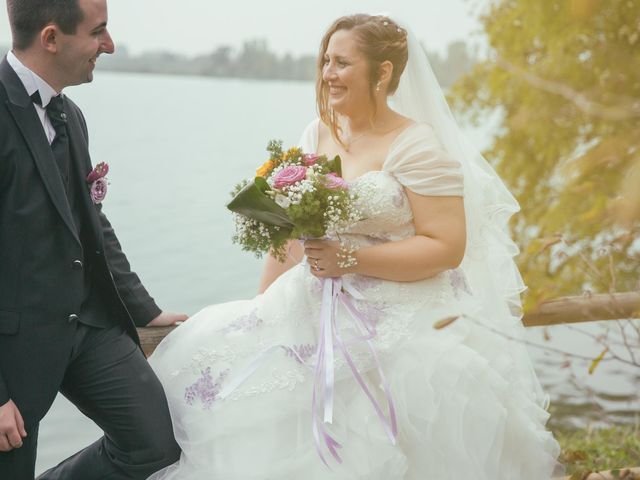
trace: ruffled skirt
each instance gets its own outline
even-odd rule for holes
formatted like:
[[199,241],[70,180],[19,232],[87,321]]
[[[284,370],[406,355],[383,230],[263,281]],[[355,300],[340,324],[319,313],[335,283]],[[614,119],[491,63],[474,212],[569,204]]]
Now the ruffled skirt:
[[[339,445],[340,464],[312,430],[314,415],[322,417],[322,410],[311,411],[323,285],[301,265],[284,274],[265,293],[249,301],[233,302],[207,307],[178,328],[161,343],[149,361],[165,386],[178,443],[184,452],[177,463],[152,476],[151,480],[286,480],[303,479],[430,480],[542,480],[551,478],[559,451],[558,444],[544,427],[548,415],[525,348],[510,336],[501,335],[476,320],[482,313],[451,271],[417,285],[344,278],[363,295],[353,302],[359,311],[376,323],[376,337],[371,343],[379,358],[376,363],[365,340],[348,348],[350,358],[388,419],[389,413],[379,371],[384,372],[397,418],[397,436],[395,444],[340,350],[335,352],[334,408],[332,423],[323,425]],[[337,305],[335,329],[342,339],[355,338],[360,332],[345,305]],[[443,329],[433,329],[436,322],[459,315],[459,319]],[[247,379],[232,389],[228,388],[242,377]],[[318,448],[329,465],[321,461]]]

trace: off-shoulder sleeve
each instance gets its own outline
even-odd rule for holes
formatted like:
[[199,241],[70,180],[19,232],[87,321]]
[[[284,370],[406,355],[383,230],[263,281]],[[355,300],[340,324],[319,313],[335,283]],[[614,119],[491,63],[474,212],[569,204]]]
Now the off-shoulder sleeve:
[[298,144],[302,148],[303,152],[308,153],[317,153],[319,119],[317,118],[309,123],[303,132]]
[[383,168],[397,179],[399,183],[416,193],[427,196],[463,196],[463,178],[460,163],[451,157],[443,148],[432,127],[427,124],[418,124],[408,128],[405,132],[401,133],[392,146]]

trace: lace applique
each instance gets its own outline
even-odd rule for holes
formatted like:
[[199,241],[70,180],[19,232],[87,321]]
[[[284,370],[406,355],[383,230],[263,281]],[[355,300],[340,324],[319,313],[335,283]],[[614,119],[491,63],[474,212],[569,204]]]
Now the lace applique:
[[226,334],[237,331],[247,332],[254,329],[263,324],[263,320],[257,315],[257,309],[253,309],[249,314],[241,316],[224,327],[221,331]]
[[394,207],[398,208],[399,209],[403,207],[405,202],[406,195],[402,186],[398,185],[398,188],[396,192],[393,196],[393,200],[392,200]]
[[285,347],[286,355],[292,357],[299,363],[305,363],[306,365],[307,360],[314,356],[318,345],[309,343],[307,344],[294,345],[291,347]]
[[456,298],[459,298],[459,292],[461,291],[467,294],[471,294],[471,292],[465,277],[464,273],[459,269],[455,269],[450,271],[450,282],[452,287],[453,287]]
[[307,378],[305,374],[308,370],[308,367],[303,367],[298,361],[297,368],[281,371],[275,368],[271,372],[268,380],[255,382],[257,383],[249,387],[241,386],[225,399],[234,401],[267,393],[278,390],[284,390],[293,391],[297,385],[304,383]]
[[210,409],[221,390],[221,385],[223,381],[227,376],[229,372],[228,370],[221,371],[215,380],[213,378],[210,367],[207,368],[201,372],[201,376],[191,385],[185,389],[185,400],[188,405],[193,406],[196,400],[199,399],[204,409]]
[[183,374],[192,375],[197,375],[201,372],[209,368],[223,364],[231,364],[244,355],[253,353],[253,348],[249,347],[245,348],[245,351],[240,351],[236,348],[233,348],[229,345],[225,345],[219,349],[201,347],[191,358],[189,363],[181,368],[172,372],[171,377],[176,377]]
[[379,286],[383,281],[383,280],[373,277],[361,275],[355,275],[351,276],[348,280],[350,285],[354,287],[357,291],[362,293],[372,288]]
[[191,358],[191,360],[189,364],[171,373],[171,377],[176,377],[182,374],[197,374],[202,371],[205,370],[217,360],[220,356],[215,350],[200,348]]
[[390,306],[387,302],[358,301],[354,301],[353,304],[358,312],[370,321],[376,326],[380,320],[384,318],[385,314],[389,311]]

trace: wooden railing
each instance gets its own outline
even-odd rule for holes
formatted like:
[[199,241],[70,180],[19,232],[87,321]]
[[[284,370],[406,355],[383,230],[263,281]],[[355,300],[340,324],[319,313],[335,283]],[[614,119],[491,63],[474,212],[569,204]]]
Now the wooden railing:
[[[595,294],[587,296],[571,297],[563,297],[545,302],[534,312],[525,314],[522,321],[526,327],[559,325],[557,324],[632,318],[640,318],[640,292],[625,292],[627,293],[604,294]],[[176,327],[146,327],[138,328],[141,344],[145,353],[150,355],[162,339]]]
[[633,318],[640,318],[640,292],[627,292],[611,294],[595,294],[576,297],[563,297],[545,302],[536,311],[524,315],[523,323],[526,327],[556,325],[558,324]]

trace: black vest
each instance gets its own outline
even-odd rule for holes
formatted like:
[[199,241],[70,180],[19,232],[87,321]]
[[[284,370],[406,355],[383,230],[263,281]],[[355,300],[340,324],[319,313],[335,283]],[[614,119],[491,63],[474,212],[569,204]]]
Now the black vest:
[[90,255],[85,254],[92,248],[92,236],[89,221],[83,206],[82,196],[88,193],[81,188],[89,189],[90,185],[86,183],[86,178],[79,179],[75,159],[69,158],[70,167],[69,176],[69,181],[66,186],[67,197],[77,232],[83,248],[83,258],[73,261],[73,268],[82,268],[84,272],[84,284],[83,301],[79,315],[79,321],[90,326],[105,328],[117,324],[117,317],[111,313],[92,274],[93,268]]

